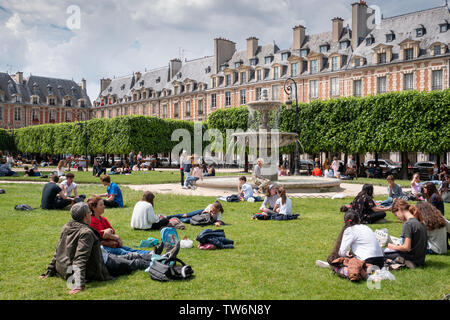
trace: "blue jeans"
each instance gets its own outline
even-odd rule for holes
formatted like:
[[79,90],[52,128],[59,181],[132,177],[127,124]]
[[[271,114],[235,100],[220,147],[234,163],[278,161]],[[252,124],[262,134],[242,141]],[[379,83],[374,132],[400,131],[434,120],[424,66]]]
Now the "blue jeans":
[[388,197],[387,199],[380,203],[380,206],[387,207],[391,206],[393,203],[393,199],[392,197]]
[[142,250],[138,250],[134,249],[124,246],[117,248],[113,248],[105,246],[104,247],[104,248],[108,253],[118,255],[125,255],[130,253],[131,252],[135,252],[139,254],[150,254],[151,252],[152,251]]
[[175,218],[179,218],[180,221],[184,223],[189,223],[191,217],[202,213],[204,211],[201,209],[199,210],[193,211],[189,213],[186,214],[186,217],[184,217],[184,214],[178,214],[172,215],[165,217],[168,219]]
[[199,178],[192,176],[189,174],[187,174],[185,180],[184,185],[185,187],[192,186],[193,186],[192,182],[195,181],[197,181]]

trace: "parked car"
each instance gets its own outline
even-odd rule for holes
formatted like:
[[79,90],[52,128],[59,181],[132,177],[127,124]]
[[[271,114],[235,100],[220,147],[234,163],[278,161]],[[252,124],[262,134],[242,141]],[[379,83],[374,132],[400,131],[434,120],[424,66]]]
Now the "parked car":
[[169,158],[160,158],[160,163],[161,167],[170,167],[170,163]]
[[428,161],[419,161],[421,162],[416,162],[413,167],[413,173],[419,173],[420,178],[424,180],[426,180],[430,179],[432,174],[433,174],[433,167],[435,164],[434,162]]
[[310,175],[312,171],[314,168],[314,162],[311,160],[307,160],[301,159],[300,161],[299,159],[298,165],[297,165],[300,172],[300,174],[306,174]]
[[[382,177],[387,177],[388,175],[392,175],[397,178],[401,170],[401,165],[399,165],[395,163],[389,159],[378,159],[378,163],[382,171]],[[366,169],[370,168],[371,165],[376,166],[376,162],[375,159],[371,159],[373,160],[369,160],[364,163],[364,168]]]

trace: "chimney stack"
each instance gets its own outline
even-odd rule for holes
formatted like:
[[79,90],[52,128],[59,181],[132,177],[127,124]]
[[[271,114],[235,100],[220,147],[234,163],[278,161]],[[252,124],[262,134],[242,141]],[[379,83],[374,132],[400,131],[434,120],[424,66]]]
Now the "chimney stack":
[[102,78],[100,81],[101,92],[102,92],[110,85],[111,81],[112,80],[108,78],[106,79]]
[[181,60],[176,58],[171,60],[170,59],[169,66],[169,81],[178,73],[181,68],[182,64]]
[[339,17],[336,17],[332,19],[332,41],[334,42],[338,42],[342,34],[343,28],[343,24],[344,20],[343,19]]
[[214,40],[214,71],[216,74],[220,71],[219,70],[220,65],[231,59],[236,50],[236,44],[232,41],[225,39],[221,38],[217,38],[215,39]]
[[81,87],[84,92],[86,92],[86,80],[83,78],[81,81]]
[[372,30],[368,27],[370,19],[374,19],[375,10],[368,7],[365,1],[359,1],[361,2],[356,2],[352,4],[352,47],[354,51],[361,42]]
[[15,82],[18,84],[23,84],[23,72],[16,72],[15,77]]
[[258,48],[258,41],[259,39],[255,37],[251,37],[247,39],[247,59],[250,59],[256,55],[256,52]]
[[300,50],[301,47],[305,39],[305,27],[301,25],[300,25],[293,27],[293,50]]

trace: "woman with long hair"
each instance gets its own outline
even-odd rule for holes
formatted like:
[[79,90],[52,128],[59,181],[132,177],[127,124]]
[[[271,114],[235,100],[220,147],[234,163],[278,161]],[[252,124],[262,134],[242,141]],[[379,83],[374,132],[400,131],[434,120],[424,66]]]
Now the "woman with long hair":
[[150,251],[141,250],[137,250],[127,247],[123,246],[122,239],[116,233],[114,229],[106,218],[102,216],[104,212],[105,207],[103,199],[99,197],[95,197],[88,199],[87,203],[91,212],[91,221],[90,226],[96,230],[100,235],[101,243],[106,251],[109,253],[117,255],[123,255],[127,254],[131,252],[135,252],[141,254],[149,254]]
[[273,184],[270,184],[266,190],[266,195],[264,200],[260,208],[261,212],[266,213],[270,211],[273,213],[273,210],[275,206],[276,202],[279,198],[277,185]]
[[61,160],[58,162],[57,169],[57,173],[58,177],[61,177],[65,175],[65,170],[64,170],[66,166],[66,162],[65,160]]
[[154,200],[155,196],[151,191],[146,191],[143,195],[142,199],[135,204],[132,215],[131,222],[131,227],[135,229],[146,230],[158,230],[168,225],[169,221],[166,217],[160,215],[156,215],[154,211]]
[[403,239],[403,243],[399,245],[388,243],[387,247],[390,251],[384,253],[385,259],[389,259],[394,260],[400,257],[404,259],[407,266],[413,268],[418,265],[422,267],[425,263],[425,258],[427,247],[427,231],[425,225],[419,222],[418,217],[413,214],[417,214],[407,201],[396,199],[394,202],[392,209],[393,214],[403,223],[401,238]]
[[444,203],[440,194],[433,182],[428,182],[424,184],[423,189],[426,199],[429,203],[435,207],[444,215]]
[[349,206],[342,206],[340,211],[344,212],[351,208],[357,212],[359,216],[361,223],[366,224],[370,224],[374,223],[379,220],[384,219],[386,216],[385,210],[390,209],[381,206],[377,206],[373,199],[374,190],[373,185],[369,184],[364,184],[361,190]]
[[442,200],[446,203],[450,203],[450,195],[449,182],[445,181],[443,181],[442,184],[440,191]]
[[286,195],[286,191],[283,187],[279,187],[278,190],[278,194],[279,198],[277,199],[274,207],[273,210],[276,214],[279,214],[287,216],[291,216],[292,214],[292,203],[290,198]]
[[411,188],[411,192],[415,197],[419,199],[423,196],[422,191],[422,186],[420,182],[420,175],[417,173],[415,173],[412,178],[412,181],[410,182]]
[[450,222],[446,220],[438,209],[429,203],[421,201],[414,206],[410,206],[410,210],[414,215],[414,216],[418,217],[419,221],[425,225],[427,230],[427,239],[428,243],[427,248],[427,253],[434,254],[446,254],[448,249],[448,241],[447,234],[450,228]]

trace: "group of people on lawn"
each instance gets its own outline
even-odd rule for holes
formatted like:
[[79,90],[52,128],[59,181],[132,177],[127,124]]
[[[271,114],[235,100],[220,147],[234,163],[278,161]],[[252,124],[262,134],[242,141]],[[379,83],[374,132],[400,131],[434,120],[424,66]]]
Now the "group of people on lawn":
[[[337,270],[333,265],[333,261],[340,257],[360,259],[370,265],[376,265],[381,268],[388,259],[394,260],[403,259],[408,267],[424,266],[426,254],[446,254],[448,245],[448,235],[450,224],[444,217],[443,194],[448,191],[448,187],[440,193],[432,182],[423,185],[420,192],[425,201],[420,201],[414,205],[409,204],[407,196],[395,182],[392,176],[387,178],[389,198],[380,204],[373,200],[373,185],[364,185],[361,191],[350,204],[342,207],[344,213],[344,226],[336,242],[335,247],[326,262],[318,260],[317,265]],[[110,223],[103,215],[105,208],[123,208],[123,197],[119,186],[111,180],[110,175],[102,175],[101,182],[107,188],[105,194],[93,195],[85,202],[85,195],[79,195],[73,172],[65,174],[65,180],[58,186],[59,178],[57,174],[52,174],[49,182],[44,187],[42,195],[41,209],[61,209],[71,205],[70,213],[72,218],[63,228],[53,259],[42,278],[58,274],[66,279],[75,271],[77,281],[70,293],[76,293],[82,290],[88,280],[107,280],[117,276],[148,268],[153,254],[162,254],[165,245],[161,243],[151,251],[133,249],[124,245],[122,240]],[[260,208],[261,214],[269,218],[276,215],[292,215],[292,203],[284,188],[273,183],[262,175],[263,159],[258,159],[253,170],[252,180],[257,189],[255,191],[245,176],[240,176],[238,184],[238,195],[244,202],[253,197],[254,192],[265,192],[265,198]],[[149,191],[144,193],[142,199],[135,204],[130,224],[133,229],[158,230],[168,225],[171,218],[177,218],[187,224],[193,216],[206,213],[214,217],[214,226],[224,225],[222,218],[224,209],[219,201],[209,204],[206,208],[187,213],[167,216],[157,215],[154,211],[155,203],[155,195]],[[388,250],[383,251],[375,234],[367,225],[384,219],[389,209],[403,224],[401,242],[396,244],[387,243]],[[169,257],[176,258],[179,248],[179,244],[165,253]],[[188,167],[186,179],[189,186],[192,167]]]

